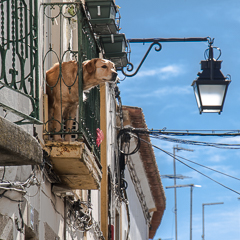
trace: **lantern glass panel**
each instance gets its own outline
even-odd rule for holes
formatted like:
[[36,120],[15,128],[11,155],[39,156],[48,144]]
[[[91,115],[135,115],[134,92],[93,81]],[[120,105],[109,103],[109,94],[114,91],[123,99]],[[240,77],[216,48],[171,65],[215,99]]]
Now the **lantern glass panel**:
[[196,99],[198,107],[199,109],[201,107],[201,103],[200,102],[198,88],[196,84],[194,86],[194,92]]
[[202,112],[205,113],[219,113],[222,111],[219,109],[203,109]]
[[[221,106],[223,102],[223,100],[225,93],[226,85],[211,85],[207,84],[209,85],[199,85],[199,91],[201,98],[202,106]],[[199,101],[198,99],[197,101]]]

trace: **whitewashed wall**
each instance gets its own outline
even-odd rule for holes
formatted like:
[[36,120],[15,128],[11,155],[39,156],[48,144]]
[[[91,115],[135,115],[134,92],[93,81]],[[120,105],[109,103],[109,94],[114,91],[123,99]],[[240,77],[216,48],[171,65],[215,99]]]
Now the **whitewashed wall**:
[[[0,198],[0,215],[12,218],[12,225],[10,227],[13,231],[13,240],[20,240],[24,239],[24,228],[22,232],[18,231],[15,224],[15,219],[18,219],[20,228],[23,220],[25,224],[31,227],[31,223],[36,223],[29,218],[34,217],[34,211],[37,218],[38,226],[32,226],[35,231],[37,228],[37,233],[40,240],[46,239],[47,234],[55,237],[50,239],[64,239],[64,202],[62,197],[53,194],[51,185],[44,176],[40,168],[36,168],[35,173],[39,183],[38,186],[34,185],[27,189],[27,193],[23,194],[16,191],[8,191],[5,196]],[[42,50],[47,43],[43,41],[45,34],[49,34],[48,30],[50,29],[46,25],[43,33],[43,27],[42,8],[41,3],[45,1],[38,1],[39,24],[39,40],[38,44],[39,50],[39,72],[40,120],[43,121],[43,102],[44,84],[43,77],[44,75],[42,66],[43,56]],[[10,90],[3,88],[0,92],[0,101],[5,104],[15,109],[28,115],[31,113],[30,101],[25,97]],[[16,181],[22,182],[26,181],[30,175],[32,170],[32,166],[26,166],[4,167],[0,167],[0,177],[3,181],[18,182]],[[20,117],[8,111],[6,112],[0,107],[0,116],[3,117],[12,122],[20,120]],[[75,240],[79,240],[83,239],[83,233],[68,228],[67,239]],[[19,126],[32,135],[33,135],[33,124],[27,125]],[[42,126],[36,126],[35,124],[41,144],[43,144],[42,134],[43,130]],[[99,197],[96,198],[96,193],[93,193],[94,204],[94,209],[98,209]],[[22,207],[21,212],[23,217],[20,217],[18,203],[19,200],[27,204],[20,203]],[[8,239],[4,236],[9,233],[3,232],[5,233],[0,234],[0,239]],[[11,68],[11,57],[9,56],[9,60],[8,67]],[[19,68],[19,62],[16,62],[16,68]],[[94,214],[94,218],[98,219],[98,214]],[[88,238],[92,240],[97,238]],[[48,66],[50,67],[51,62]]]
[[[130,219],[130,229],[129,240],[136,240],[134,239],[143,240],[147,240],[148,238],[148,225],[145,219],[140,202],[139,201],[138,197],[133,184],[128,170],[126,168],[125,174],[125,178],[128,183],[127,193],[129,205]],[[126,239],[127,229],[128,227],[127,212],[125,203],[122,203],[122,220],[123,218],[122,227],[122,233],[123,239]]]

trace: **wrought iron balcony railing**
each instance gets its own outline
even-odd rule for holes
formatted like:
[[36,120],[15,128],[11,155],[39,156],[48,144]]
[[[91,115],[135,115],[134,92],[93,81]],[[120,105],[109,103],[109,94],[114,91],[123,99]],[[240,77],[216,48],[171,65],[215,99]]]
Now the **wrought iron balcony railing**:
[[0,3],[0,105],[4,110],[12,112],[19,116],[15,118],[16,124],[26,124],[30,123],[41,124],[39,120],[39,84],[38,61],[38,0],[21,0],[17,1],[13,0],[1,0]]
[[[93,88],[87,95],[87,99],[83,101],[82,70],[82,62],[99,56],[99,48],[91,29],[91,26],[88,21],[82,3],[78,2],[69,2],[67,3],[46,3],[42,4],[43,14],[43,40],[44,44],[43,57],[43,74],[46,81],[46,71],[56,63],[62,66],[62,63],[67,61],[74,60],[78,63],[78,95],[79,99],[78,106],[77,117],[73,119],[70,115],[65,119],[62,115],[60,122],[52,116],[45,116],[44,130],[44,134],[49,136],[60,135],[64,138],[64,135],[71,133],[72,137],[72,140],[84,140],[92,150],[95,156],[98,158],[100,157],[100,150],[96,143],[96,131],[100,124],[100,93],[98,87]],[[70,96],[73,89],[74,85],[67,86],[62,76],[60,66],[60,71],[58,79],[60,86],[60,91],[64,87],[68,89]],[[54,128],[49,127],[54,121],[58,121],[58,124],[61,126],[59,131]],[[68,120],[73,121],[73,129],[66,129],[65,127]],[[51,86],[46,82],[44,83],[53,91],[57,84],[52,86]]]

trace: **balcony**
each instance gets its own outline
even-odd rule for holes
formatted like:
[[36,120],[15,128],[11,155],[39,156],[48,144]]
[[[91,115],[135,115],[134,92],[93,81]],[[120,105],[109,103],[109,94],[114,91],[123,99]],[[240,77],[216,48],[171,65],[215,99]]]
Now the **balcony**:
[[43,124],[39,119],[39,87],[38,54],[38,5],[36,1],[27,1],[27,4],[22,1],[14,1],[11,5],[9,1],[1,1],[1,16],[0,25],[1,25],[0,40],[0,111],[4,110],[9,120],[19,125],[28,124]]
[[56,142],[50,142],[46,144],[44,148],[48,153],[52,162],[54,171],[57,173],[61,180],[61,184],[70,188],[71,189],[99,189],[102,176],[101,170],[101,166],[98,161],[96,161],[94,156],[84,142],[64,142],[60,143]]
[[[100,50],[91,29],[90,24],[85,14],[82,3],[64,2],[66,3],[46,3],[42,4],[43,16],[43,32],[48,32],[44,37],[45,46],[43,50],[44,55],[42,65],[45,84],[48,90],[44,96],[44,137],[45,143],[44,148],[48,153],[54,170],[60,178],[62,186],[72,189],[99,189],[101,178],[102,177],[100,160],[100,147],[96,145],[97,130],[100,126],[100,91],[98,85],[88,92],[85,100],[83,100],[82,65],[83,61],[98,57]],[[75,61],[77,65],[77,72],[74,77],[74,82],[68,86],[65,80],[62,69],[63,63],[69,61]],[[62,96],[63,88],[67,91],[71,100],[77,92],[76,112],[65,114],[63,108],[65,103]],[[57,118],[55,114],[51,114],[48,108],[51,106],[51,102],[50,97],[57,87],[59,87],[60,102],[61,116]],[[56,62],[60,65],[56,84],[50,85],[46,78],[46,71],[50,69]],[[68,122],[72,123],[71,127],[67,126]]]
[[[43,136],[38,132],[39,137],[43,144],[43,148],[48,152],[50,159],[53,163],[54,171],[58,173],[63,184],[73,189],[97,189],[101,180],[100,148],[96,143],[96,131],[100,126],[100,92],[99,87],[92,88],[87,95],[87,99],[83,102],[82,69],[82,62],[99,56],[99,54],[102,50],[91,25],[81,2],[43,3],[41,6],[41,15],[43,17],[40,31],[37,26],[38,18],[38,6],[29,1],[26,6],[20,1],[11,5],[12,11],[3,11],[10,8],[6,1],[2,5],[2,14],[5,18],[1,19],[2,30],[0,34],[2,40],[0,46],[0,57],[2,61],[0,67],[0,105],[6,113],[5,116],[12,114],[10,121],[20,125],[27,124],[38,124],[43,126]],[[46,71],[56,63],[60,65],[64,62],[75,60],[78,64],[77,74],[78,84],[78,93],[79,99],[76,117],[68,116],[66,120],[62,111],[59,120],[50,117],[48,110],[49,106],[48,101],[48,96],[46,92],[46,85],[52,91],[56,86],[48,86],[46,80]],[[39,158],[37,161],[21,162],[17,161],[1,163],[4,165],[40,164]],[[67,119],[73,122],[73,128],[69,129],[65,127]],[[50,128],[51,122],[58,121],[60,128]],[[33,18],[27,15],[27,9],[32,9]],[[70,94],[73,90],[73,85],[66,86]],[[57,142],[53,140],[54,136],[60,136],[61,140]],[[69,141],[64,141],[66,135],[71,136]],[[43,34],[40,42],[38,32]],[[59,79],[62,77],[60,67]],[[9,24],[6,19],[12,20]],[[21,145],[26,142],[19,141]],[[39,72],[39,65],[42,67]],[[23,137],[20,133],[19,138]]]

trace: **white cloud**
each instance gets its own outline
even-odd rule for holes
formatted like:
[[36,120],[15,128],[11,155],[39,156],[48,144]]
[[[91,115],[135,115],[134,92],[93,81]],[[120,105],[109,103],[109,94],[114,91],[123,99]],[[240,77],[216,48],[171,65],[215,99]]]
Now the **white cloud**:
[[180,75],[184,73],[183,66],[181,65],[172,64],[164,67],[154,69],[144,70],[143,70],[138,73],[138,77],[155,76],[157,76],[157,74],[160,79],[166,79],[171,77],[175,77]]
[[239,144],[240,142],[240,136],[235,136],[237,137],[227,137],[229,138],[225,137],[224,139],[221,139],[217,142],[222,143],[220,142],[231,144]]
[[214,162],[217,163],[222,162],[227,158],[223,155],[216,154],[212,154],[212,156],[210,156],[208,160],[210,161],[208,162]]
[[168,87],[163,87],[158,89],[154,91],[153,91],[151,95],[158,95],[156,96],[162,95],[160,96],[173,95],[171,94],[177,95],[192,94],[192,90],[191,86],[166,86]]
[[[153,97],[158,98],[169,96],[174,96],[181,95],[192,94],[192,90],[191,86],[168,86],[166,87],[162,87],[150,92],[146,93],[141,93],[141,98],[147,98],[152,99]],[[135,96],[139,98],[139,94],[136,94],[134,95],[131,96]]]
[[[211,168],[215,170],[229,175],[234,177],[238,177],[239,176],[239,172],[237,168],[233,169],[232,166],[222,165],[211,165],[213,166],[208,166]],[[212,175],[212,177],[216,177],[222,180],[224,175],[222,175],[216,172],[213,172]]]

